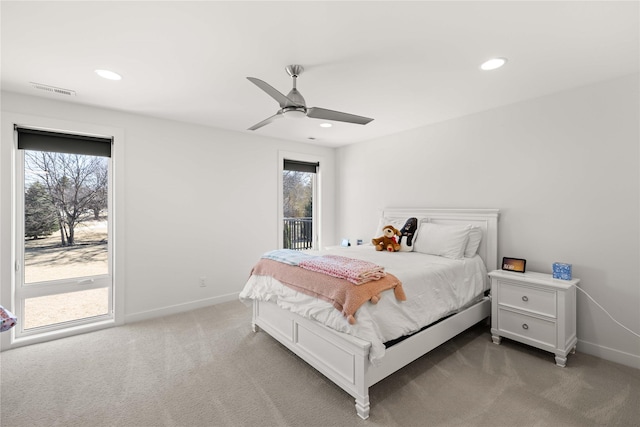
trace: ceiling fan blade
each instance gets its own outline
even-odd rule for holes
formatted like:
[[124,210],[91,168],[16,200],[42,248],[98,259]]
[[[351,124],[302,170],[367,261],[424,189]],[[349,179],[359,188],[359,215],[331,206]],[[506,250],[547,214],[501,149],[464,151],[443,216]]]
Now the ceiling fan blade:
[[312,107],[307,110],[307,117],[311,118],[345,122],[349,123],[365,125],[374,119],[361,116],[325,109],[324,108]]
[[267,83],[259,79],[251,77],[246,78],[253,83],[269,95],[278,102],[281,108],[288,106],[295,105],[297,104],[291,100]]
[[277,119],[281,118],[282,116],[282,112],[278,110],[278,113],[256,124],[249,128],[247,129],[250,130],[256,130],[272,122]]

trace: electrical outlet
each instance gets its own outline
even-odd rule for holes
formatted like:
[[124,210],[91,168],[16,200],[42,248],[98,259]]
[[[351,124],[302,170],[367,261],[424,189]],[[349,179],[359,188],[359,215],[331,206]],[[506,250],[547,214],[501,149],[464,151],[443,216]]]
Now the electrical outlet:
[[206,282],[206,278],[204,277],[200,277],[199,282],[200,287],[205,287],[207,286]]

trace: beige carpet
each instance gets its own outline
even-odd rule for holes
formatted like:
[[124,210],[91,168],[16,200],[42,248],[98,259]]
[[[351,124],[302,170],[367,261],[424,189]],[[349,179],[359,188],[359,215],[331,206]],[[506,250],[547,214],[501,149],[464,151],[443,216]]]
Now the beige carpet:
[[353,399],[263,332],[253,333],[250,327],[251,310],[237,301],[176,315],[8,351],[1,353],[0,423],[1,427],[26,426],[634,426],[640,425],[640,371],[579,353],[570,356],[566,369],[557,367],[551,354],[506,340],[499,346],[492,344],[488,327],[481,323],[370,388],[371,418],[365,422],[356,416]]

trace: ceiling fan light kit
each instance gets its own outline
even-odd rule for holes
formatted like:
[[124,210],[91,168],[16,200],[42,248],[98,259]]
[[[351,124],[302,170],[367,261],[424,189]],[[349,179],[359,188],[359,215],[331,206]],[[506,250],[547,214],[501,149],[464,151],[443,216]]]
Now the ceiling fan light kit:
[[283,115],[287,118],[291,118],[296,119],[303,118],[307,115],[305,109],[296,107],[289,107],[283,109]]
[[292,77],[293,82],[293,86],[290,92],[285,96],[267,83],[259,79],[252,77],[247,77],[247,79],[256,85],[279,103],[280,109],[276,114],[252,126],[247,130],[256,130],[282,117],[293,118],[302,118],[307,117],[315,119],[335,121],[364,125],[372,121],[374,119],[342,112],[315,107],[307,108],[304,98],[296,87],[297,78],[305,69],[300,65],[289,65],[285,67],[286,72]]

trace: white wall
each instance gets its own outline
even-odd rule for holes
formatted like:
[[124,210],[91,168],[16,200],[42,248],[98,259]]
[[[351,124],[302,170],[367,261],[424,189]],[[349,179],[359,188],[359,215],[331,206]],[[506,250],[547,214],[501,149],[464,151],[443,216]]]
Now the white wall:
[[[118,218],[123,234],[125,297],[125,314],[128,321],[210,304],[236,298],[260,254],[277,246],[278,151],[283,151],[319,156],[323,174],[322,241],[333,243],[335,232],[335,149],[275,140],[244,133],[223,131],[211,128],[88,107],[47,99],[2,93],[2,111],[4,116],[18,114],[120,128],[124,134],[124,149],[118,151],[124,164],[124,177],[123,218]],[[3,119],[0,170],[0,186],[2,190],[0,241],[2,245],[0,271],[4,290],[10,280],[11,159],[12,125]],[[197,282],[200,277],[206,277],[209,285],[202,289]]]
[[[624,324],[640,332],[640,211],[638,74],[453,120],[337,150],[277,140],[39,98],[3,93],[1,111],[121,128],[124,134],[124,198],[125,310],[128,321],[235,298],[259,254],[277,246],[277,162],[279,150],[323,157],[323,241],[328,245],[343,237],[370,239],[376,227],[378,211],[386,207],[468,207],[501,209],[499,256],[525,257],[530,270],[549,272],[553,261],[572,262],[575,276],[582,279],[581,286]],[[613,323],[594,304],[578,294],[578,324],[579,350],[640,368],[640,340]],[[0,278],[5,289],[10,276],[10,176],[10,130],[1,128],[0,155],[0,246]],[[200,276],[208,277],[209,286],[201,289],[197,283]]]
[[[639,78],[638,74],[512,105],[338,149],[338,237],[369,240],[375,230],[379,211],[385,207],[500,208],[499,255],[526,258],[528,271],[550,272],[553,261],[573,263],[574,276],[582,279],[581,286],[622,323],[640,334],[639,125]],[[578,293],[578,350],[640,368],[640,339],[620,328],[582,294]]]

